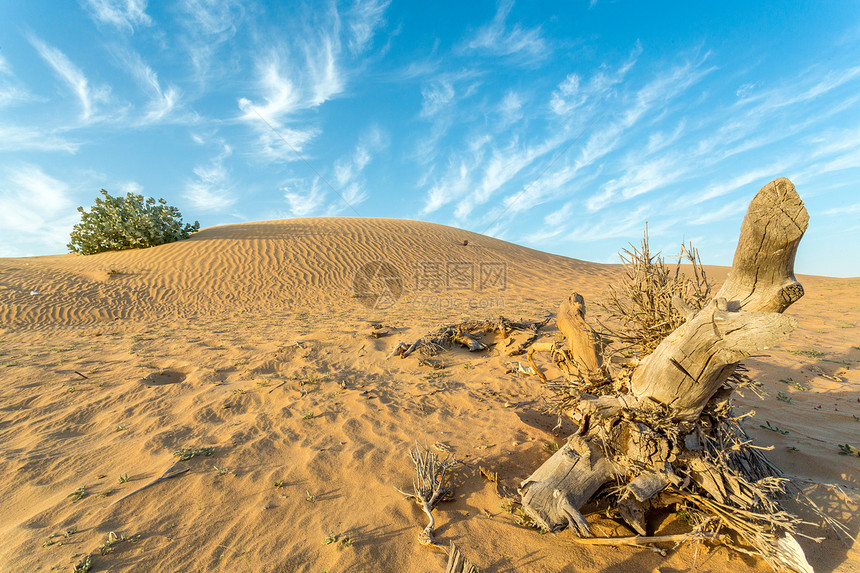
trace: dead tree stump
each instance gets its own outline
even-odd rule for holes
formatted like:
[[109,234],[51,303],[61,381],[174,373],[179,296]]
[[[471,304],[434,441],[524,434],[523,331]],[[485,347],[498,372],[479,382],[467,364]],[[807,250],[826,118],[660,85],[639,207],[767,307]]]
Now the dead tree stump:
[[[797,246],[808,225],[808,214],[792,183],[783,177],[764,186],[753,199],[743,222],[731,272],[715,298],[662,341],[653,352],[640,361],[631,375],[628,394],[596,396],[580,391],[568,413],[580,423],[579,433],[520,485],[524,511],[546,530],[557,531],[569,525],[576,536],[590,536],[590,528],[579,510],[606,483],[615,480],[622,493],[618,497],[622,517],[644,536],[644,514],[651,500],[667,487],[684,487],[691,482],[701,485],[700,491],[714,490],[723,504],[745,499],[743,475],[739,479],[735,469],[719,467],[695,445],[697,433],[703,432],[700,417],[707,406],[730,395],[731,389],[726,383],[743,359],[787,339],[796,322],[780,313],[803,295],[803,289],[792,274]],[[558,326],[567,338],[571,357],[585,374],[601,370],[599,339],[586,321],[583,298],[573,296],[559,308]],[[721,486],[732,494],[720,495]]]

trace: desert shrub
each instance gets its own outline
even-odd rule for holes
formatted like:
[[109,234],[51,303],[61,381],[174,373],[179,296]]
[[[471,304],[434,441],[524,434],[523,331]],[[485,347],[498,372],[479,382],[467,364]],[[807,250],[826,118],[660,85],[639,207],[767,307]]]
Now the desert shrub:
[[87,211],[82,207],[78,207],[81,217],[81,222],[75,225],[71,234],[71,239],[67,246],[70,251],[86,255],[107,251],[152,247],[188,238],[190,234],[199,230],[199,222],[183,225],[182,216],[177,208],[166,204],[164,199],[145,198],[141,195],[128,193],[123,197],[114,197],[102,188],[103,198],[97,197],[93,206]]
[[[641,245],[619,253],[625,271],[619,285],[609,287],[608,302],[604,305],[613,320],[624,327],[618,330],[610,329],[609,339],[621,343],[623,350],[631,350],[640,356],[649,355],[663,339],[688,319],[672,298],[678,297],[689,310],[698,311],[708,302],[712,290],[701,263],[697,249],[690,244],[682,246],[675,265],[668,265],[660,253],[652,254],[650,250],[647,227]],[[689,275],[682,272],[681,265],[685,262],[690,264]]]

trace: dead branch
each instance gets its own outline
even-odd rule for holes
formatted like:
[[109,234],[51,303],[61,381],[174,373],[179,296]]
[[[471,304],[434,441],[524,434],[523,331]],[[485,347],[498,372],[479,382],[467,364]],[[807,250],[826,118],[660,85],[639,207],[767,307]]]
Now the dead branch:
[[446,573],[479,573],[479,570],[476,566],[463,556],[452,540],[448,550],[449,559],[446,569]]
[[432,512],[438,503],[453,496],[453,485],[451,481],[450,470],[457,462],[449,455],[442,460],[433,452],[426,448],[422,449],[416,444],[415,448],[409,450],[409,455],[415,467],[415,476],[413,480],[413,493],[409,494],[401,491],[408,498],[415,499],[427,516],[429,522],[419,536],[419,542],[424,545],[430,545],[444,550],[444,548],[436,543],[433,537],[435,522]]

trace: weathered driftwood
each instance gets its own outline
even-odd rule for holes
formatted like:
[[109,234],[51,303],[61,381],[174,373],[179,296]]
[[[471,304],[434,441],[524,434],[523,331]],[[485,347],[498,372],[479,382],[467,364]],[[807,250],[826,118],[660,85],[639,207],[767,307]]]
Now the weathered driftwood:
[[[575,294],[560,306],[558,324],[568,341],[567,355],[575,362],[580,384],[567,384],[560,402],[581,427],[575,436],[520,485],[523,509],[541,527],[552,532],[570,526],[576,536],[590,537],[590,527],[578,510],[610,480],[617,484],[612,490],[622,518],[641,535],[646,535],[644,514],[652,503],[675,495],[695,504],[707,522],[731,527],[774,567],[803,571],[803,559],[789,558],[784,548],[791,544],[795,520],[778,506],[775,497],[784,491],[785,478],[754,449],[731,411],[729,379],[743,380],[741,360],[787,338],[796,322],[780,313],[804,294],[792,271],[797,245],[808,225],[808,215],[790,180],[780,178],[763,187],[752,201],[744,220],[731,273],[715,298],[698,311],[679,298],[671,303],[687,321],[662,340],[648,356],[627,366],[619,383],[601,363],[600,339],[585,321],[584,300]],[[595,386],[594,374],[602,371],[604,381]],[[613,388],[630,388],[612,396]]]
[[602,369],[603,363],[602,357],[603,347],[600,337],[585,320],[586,311],[584,298],[578,293],[573,293],[568,299],[562,302],[558,311],[557,326],[567,339],[570,357],[580,370],[590,376],[599,375]]
[[386,359],[398,356],[404,359],[416,352],[431,356],[439,353],[442,349],[457,345],[462,346],[472,353],[486,350],[491,346],[481,341],[483,335],[496,333],[504,340],[514,331],[531,333],[530,337],[508,353],[512,356],[525,353],[530,345],[538,338],[540,329],[550,321],[549,316],[542,320],[531,322],[515,322],[499,316],[498,320],[484,321],[466,321],[455,325],[443,326],[417,340],[410,345],[400,341]]
[[449,558],[446,569],[446,573],[479,573],[479,569],[465,557],[462,554],[452,541],[448,549],[448,554]]
[[680,418],[694,419],[731,373],[736,363],[748,356],[786,339],[795,324],[792,320],[779,314],[803,295],[803,289],[793,275],[793,264],[798,244],[808,225],[809,217],[794,187],[788,179],[780,178],[764,186],[752,201],[743,223],[732,269],[725,283],[715,297],[705,308],[665,339],[636,369],[631,380],[631,392],[638,398],[647,398],[675,409]]
[[790,317],[770,312],[732,312],[719,310],[720,303],[709,305],[668,337],[648,356],[644,358],[632,376],[631,389],[634,396],[640,399],[647,398],[669,407],[677,419],[695,419],[709,400],[733,372],[736,364],[745,358],[785,340],[795,326],[795,321]]
[[[581,536],[591,536],[589,525],[579,510],[601,486],[612,478],[615,472],[612,464],[593,446],[577,436],[571,436],[568,442],[564,445],[534,473],[521,484],[522,504],[524,510],[543,530],[556,531],[569,526]],[[569,479],[574,475],[577,479]]]

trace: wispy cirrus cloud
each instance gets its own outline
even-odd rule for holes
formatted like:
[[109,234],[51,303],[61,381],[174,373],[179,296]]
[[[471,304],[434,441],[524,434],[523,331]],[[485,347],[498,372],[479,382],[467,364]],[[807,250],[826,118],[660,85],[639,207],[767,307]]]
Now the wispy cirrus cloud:
[[[340,94],[345,88],[345,77],[337,60],[341,50],[340,39],[335,35],[336,29],[318,30],[314,36],[311,30],[305,44],[298,46],[281,45],[258,57],[256,62],[257,76],[255,91],[259,94],[256,100],[246,97],[239,98],[238,105],[243,114],[240,118],[251,125],[258,134],[259,142],[269,160],[293,160],[292,154],[284,153],[278,141],[282,136],[297,152],[318,134],[318,128],[306,125],[298,126],[300,112],[316,108]],[[280,153],[271,153],[280,147]]]
[[11,67],[0,53],[0,108],[17,103],[24,102],[30,100],[30,96],[25,88],[16,79],[12,71]]
[[237,199],[233,191],[234,187],[228,170],[224,162],[233,153],[229,145],[224,145],[222,152],[213,159],[209,164],[199,165],[192,170],[196,178],[186,182],[184,196],[196,209],[204,211],[223,211],[236,203]]
[[346,26],[349,32],[348,45],[351,53],[355,55],[363,53],[371,44],[377,29],[385,25],[385,13],[392,0],[356,0],[346,13]]
[[91,87],[89,80],[79,68],[73,64],[63,52],[56,48],[47,44],[32,34],[28,39],[40,56],[73,91],[79,100],[82,108],[81,117],[85,121],[91,119],[96,110],[96,105],[108,101],[110,90],[105,87]]
[[605,102],[606,99],[614,95],[613,91],[623,82],[628,73],[635,65],[643,50],[641,43],[637,41],[626,61],[613,70],[608,69],[599,69],[584,82],[578,73],[570,73],[558,85],[553,91],[550,98],[549,106],[553,113],[564,116],[577,112],[587,104],[592,114],[595,107]]
[[420,115],[423,118],[430,118],[434,116],[451,104],[454,100],[456,92],[450,79],[443,77],[433,80],[433,81],[421,88],[422,104]]
[[305,217],[319,214],[325,204],[326,194],[321,181],[316,179],[309,183],[302,179],[294,179],[287,182],[282,189],[284,192],[284,198],[287,203],[287,208],[290,215],[296,217]]
[[334,168],[336,186],[344,202],[344,208],[354,207],[368,198],[365,182],[361,174],[377,153],[388,146],[388,135],[378,127],[374,126],[367,131],[361,138],[350,156],[336,161]]
[[470,39],[464,43],[461,50],[479,53],[494,57],[507,57],[514,58],[521,63],[528,64],[544,59],[550,55],[550,46],[539,27],[531,28],[524,28],[519,22],[509,26],[507,21],[514,4],[514,0],[501,0],[498,5],[496,13],[490,23],[478,29]]
[[77,152],[81,146],[80,142],[67,139],[61,135],[37,126],[26,126],[0,125],[0,151],[60,151],[73,154]]
[[84,5],[97,23],[109,25],[133,32],[137,26],[148,26],[153,23],[150,17],[146,12],[147,0],[85,0]]
[[[177,6],[184,32],[180,40],[187,52],[195,72],[194,79],[201,89],[206,89],[212,78],[225,74],[229,66],[236,63],[236,54],[224,54],[222,47],[230,42],[235,37],[238,27],[245,23],[245,7],[241,0],[181,0]],[[222,58],[215,57],[220,54]]]
[[0,256],[17,256],[55,249],[57,245],[65,244],[77,216],[70,197],[70,188],[67,183],[48,174],[39,166],[31,164],[22,164],[7,169],[0,174],[0,225],[4,235],[0,241]]
[[145,114],[140,120],[140,124],[147,125],[160,122],[167,118],[180,107],[181,92],[174,84],[163,88],[159,80],[158,75],[149,65],[145,63],[139,54],[130,50],[120,49],[115,52],[129,72],[147,94],[149,98]]

